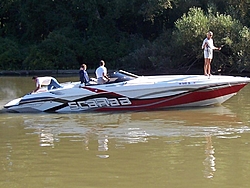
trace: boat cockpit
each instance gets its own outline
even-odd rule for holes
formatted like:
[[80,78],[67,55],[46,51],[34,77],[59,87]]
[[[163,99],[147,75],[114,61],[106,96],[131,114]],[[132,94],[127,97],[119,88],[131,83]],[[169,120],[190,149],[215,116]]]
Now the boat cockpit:
[[122,70],[118,70],[120,71],[116,71],[109,75],[110,79],[110,81],[105,84],[108,84],[117,83],[127,81],[132,80],[139,77],[139,76],[136,75]]

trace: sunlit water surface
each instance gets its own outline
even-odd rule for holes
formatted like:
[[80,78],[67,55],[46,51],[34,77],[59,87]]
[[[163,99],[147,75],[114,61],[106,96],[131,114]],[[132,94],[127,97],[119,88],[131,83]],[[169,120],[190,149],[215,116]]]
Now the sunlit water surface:
[[[55,188],[68,187],[72,188],[85,187],[119,188],[138,187],[169,187],[176,188],[183,187],[196,188],[226,187],[224,188],[237,187],[246,188],[250,187],[250,137],[250,85],[248,85],[234,97],[222,105],[202,108],[161,110],[163,111],[112,113],[60,114],[25,114],[7,113],[1,108],[0,113],[0,188],[7,188],[17,187],[22,188]],[[0,77],[0,108],[10,100],[23,95],[31,91],[34,85],[30,77]],[[71,80],[76,82],[78,77],[58,78],[60,82]]]

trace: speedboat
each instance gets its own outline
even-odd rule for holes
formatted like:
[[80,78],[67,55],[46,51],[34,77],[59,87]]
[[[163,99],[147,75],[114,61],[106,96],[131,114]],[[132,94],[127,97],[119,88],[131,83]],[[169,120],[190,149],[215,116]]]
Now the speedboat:
[[22,97],[11,101],[4,106],[8,111],[19,112],[50,112],[54,113],[87,112],[129,111],[141,111],[171,108],[192,107],[200,107],[220,104],[226,101],[232,97],[250,82],[250,78],[237,76],[213,75],[209,77],[202,75],[167,75],[145,76],[140,76],[121,70],[110,75],[110,80],[107,84],[98,85],[93,78],[89,85],[82,86],[79,82],[72,82],[62,83],[63,88],[48,90],[43,88],[34,93],[25,95]]

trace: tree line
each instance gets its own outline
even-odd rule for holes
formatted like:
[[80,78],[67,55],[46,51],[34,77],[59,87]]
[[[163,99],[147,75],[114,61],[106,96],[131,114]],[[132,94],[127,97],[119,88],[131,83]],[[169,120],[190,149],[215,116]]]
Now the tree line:
[[1,0],[0,5],[0,70],[11,70],[78,69],[79,65],[83,63],[87,64],[88,68],[96,68],[100,60],[104,59],[107,63],[108,68],[114,69],[119,68],[141,70],[160,70],[177,69],[188,70],[194,67],[202,68],[203,58],[201,47],[202,42],[209,30],[214,31],[214,42],[216,46],[223,45],[222,51],[214,53],[213,67],[217,70],[221,70],[242,72],[250,70],[250,57],[249,52],[250,28],[250,0],[128,0],[42,0]]

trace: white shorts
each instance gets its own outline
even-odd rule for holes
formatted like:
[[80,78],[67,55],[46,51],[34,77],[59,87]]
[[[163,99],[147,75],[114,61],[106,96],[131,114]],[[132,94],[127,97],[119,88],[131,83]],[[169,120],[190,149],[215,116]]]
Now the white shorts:
[[204,53],[204,58],[207,58],[212,59],[213,57],[213,50],[209,48],[205,48]]

